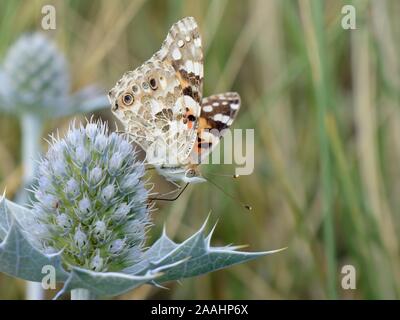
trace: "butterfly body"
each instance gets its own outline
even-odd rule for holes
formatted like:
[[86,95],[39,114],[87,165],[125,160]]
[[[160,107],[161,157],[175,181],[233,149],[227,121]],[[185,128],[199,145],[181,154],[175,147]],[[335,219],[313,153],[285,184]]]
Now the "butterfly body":
[[202,177],[198,167],[198,165],[192,164],[187,165],[167,166],[155,166],[156,170],[169,181],[173,182],[177,182],[181,181],[185,183],[192,183],[190,184],[206,182],[206,180]]
[[238,93],[227,93],[216,95],[206,98],[202,98],[203,77],[203,56],[201,40],[196,21],[191,16],[179,21],[172,26],[160,50],[142,65],[133,71],[126,72],[109,93],[109,97],[113,112],[120,121],[124,124],[125,130],[146,153],[146,161],[154,166],[160,174],[170,181],[181,181],[189,183],[198,183],[206,180],[202,178],[198,166],[219,142],[223,134],[218,134],[232,124],[240,105],[240,99]]

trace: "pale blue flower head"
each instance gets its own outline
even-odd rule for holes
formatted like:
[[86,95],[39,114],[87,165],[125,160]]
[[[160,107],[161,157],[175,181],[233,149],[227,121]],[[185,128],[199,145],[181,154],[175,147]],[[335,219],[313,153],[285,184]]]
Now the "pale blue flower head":
[[[44,250],[61,250],[65,265],[77,266],[97,271],[118,271],[141,259],[141,253],[145,238],[146,230],[150,223],[147,200],[148,194],[143,181],[144,168],[142,162],[137,160],[135,150],[122,136],[114,134],[110,135],[105,123],[89,121],[85,126],[72,124],[64,138],[51,137],[50,147],[45,157],[41,160],[33,204],[33,210],[37,224],[44,226],[46,232],[35,232]],[[132,230],[123,226],[130,225]],[[127,181],[133,183],[128,186]]]
[[96,86],[91,85],[71,94],[71,78],[67,61],[62,53],[53,41],[43,33],[36,32],[23,34],[7,51],[4,58],[0,63],[0,108],[5,111],[20,116],[26,114],[32,114],[40,118],[53,118],[73,114],[79,112],[86,112],[107,107],[108,103],[105,93],[100,91]]

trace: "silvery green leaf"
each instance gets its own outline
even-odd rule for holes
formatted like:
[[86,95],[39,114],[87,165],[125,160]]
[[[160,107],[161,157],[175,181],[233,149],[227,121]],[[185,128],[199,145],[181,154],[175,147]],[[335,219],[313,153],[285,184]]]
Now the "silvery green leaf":
[[166,235],[166,231],[164,226],[162,235],[143,255],[143,259],[138,263],[124,270],[127,274],[138,274],[146,271],[151,268],[151,261],[157,261],[161,259],[167,255],[175,249],[179,245],[174,242]]
[[207,273],[270,254],[282,251],[276,250],[264,252],[240,252],[235,250],[239,247],[226,246],[228,247],[211,247],[210,243],[212,232],[206,236],[205,232],[206,222],[202,228],[191,237],[182,243],[178,244],[172,241],[166,234],[165,229],[162,235],[143,255],[142,261],[124,270],[124,273],[95,272],[74,267],[64,287],[57,297],[64,293],[77,288],[87,289],[92,293],[98,296],[112,296],[124,293],[136,287],[146,283],[157,285],[163,282],[182,279]]
[[0,202],[0,271],[27,280],[40,282],[43,276],[42,269],[44,265],[51,265],[55,268],[57,281],[65,283],[63,289],[58,293],[56,298],[71,290],[80,288],[89,290],[93,295],[110,297],[126,292],[146,283],[157,285],[163,282],[182,279],[207,273],[273,253],[281,250],[262,252],[244,252],[236,251],[239,247],[228,246],[224,247],[210,247],[212,231],[207,235],[205,229],[207,222],[190,238],[179,244],[172,241],[166,234],[165,228],[162,235],[148,250],[144,252],[141,261],[120,272],[96,272],[70,265],[71,271],[67,273],[61,266],[61,252],[49,255],[42,252],[39,245],[35,240],[33,213],[29,210],[1,197]]
[[[140,263],[126,270],[128,272],[133,272],[138,274],[166,266],[171,266],[164,269],[163,275],[155,281],[158,283],[186,278],[211,272],[260,257],[281,251],[283,249],[263,252],[244,252],[236,251],[237,247],[230,246],[224,247],[210,247],[212,232],[206,236],[205,231],[206,221],[200,230],[187,240],[180,244],[174,243],[164,232],[160,239],[145,253],[144,260]],[[181,263],[174,265],[176,261],[183,261]]]
[[143,284],[147,283],[156,279],[161,274],[154,274],[150,273],[140,276],[130,275],[122,273],[108,272],[95,272],[88,270],[74,267],[71,272],[69,277],[61,291],[56,295],[56,299],[66,292],[79,288],[82,289],[87,289],[93,294],[97,296],[102,296],[109,297],[121,294],[133,289]]
[[68,275],[61,266],[61,261],[60,254],[47,255],[42,252],[36,247],[32,243],[28,238],[27,230],[24,230],[18,221],[23,221],[26,216],[27,209],[14,204],[8,201],[3,197],[0,201],[0,271],[16,277],[31,281],[41,282],[43,277],[42,268],[47,265],[54,266],[56,273],[56,277],[58,281],[65,281]]
[[7,235],[12,223],[12,219],[8,209],[7,209],[5,197],[3,195],[0,200],[0,241],[3,241],[4,239]]

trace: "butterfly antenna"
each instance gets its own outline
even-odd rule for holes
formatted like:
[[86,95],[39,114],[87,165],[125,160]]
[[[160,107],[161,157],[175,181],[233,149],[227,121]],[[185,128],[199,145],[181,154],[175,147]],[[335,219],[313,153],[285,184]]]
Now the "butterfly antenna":
[[223,188],[207,177],[203,175],[203,177],[209,182],[213,185],[228,197],[232,199],[232,200],[236,202],[246,209],[250,211],[252,210],[252,208],[251,206],[240,201],[236,198],[234,197],[230,194],[226,192]]
[[240,177],[240,175],[236,174],[224,174],[210,173],[210,172],[206,174],[216,176],[223,177],[227,177],[231,178],[236,179]]

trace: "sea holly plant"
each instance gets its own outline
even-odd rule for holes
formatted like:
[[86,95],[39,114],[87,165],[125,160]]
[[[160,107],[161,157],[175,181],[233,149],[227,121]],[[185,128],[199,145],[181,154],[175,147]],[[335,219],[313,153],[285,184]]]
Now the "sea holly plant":
[[[37,32],[24,34],[9,48],[0,64],[0,112],[11,114],[17,117],[20,121],[22,136],[22,158],[24,170],[24,187],[30,186],[36,168],[34,160],[40,152],[40,140],[45,120],[82,113],[86,113],[109,106],[106,95],[94,85],[88,86],[74,93],[71,93],[71,84],[68,64],[64,56],[58,49],[54,43],[43,34]],[[25,192],[21,192],[19,203],[24,203],[27,197]]]
[[54,118],[92,111],[106,107],[108,103],[106,96],[94,85],[88,86],[74,93],[71,93],[71,77],[66,59],[53,42],[48,39],[42,32],[23,34],[9,49],[0,65],[0,108],[4,111],[19,116],[30,114],[43,118]]
[[0,271],[30,281],[41,282],[44,276],[42,272],[44,266],[51,266],[55,272],[56,280],[63,283],[63,287],[58,293],[56,298],[70,291],[72,299],[87,299],[97,297],[111,297],[133,289],[145,283],[159,286],[163,283],[203,274],[279,251],[257,252],[239,252],[235,246],[211,247],[212,232],[206,233],[207,221],[193,236],[181,243],[176,243],[169,238],[164,230],[160,238],[150,247],[145,247],[147,233],[151,227],[148,187],[144,178],[145,169],[143,163],[137,160],[135,150],[123,136],[109,132],[105,123],[89,121],[85,126],[72,123],[64,138],[51,136],[49,150],[40,162],[34,196],[30,209],[7,200],[3,195],[0,201]]
[[[20,122],[22,136],[21,151],[23,171],[22,186],[16,197],[17,202],[23,204],[27,202],[29,195],[26,191],[31,185],[37,168],[36,160],[41,151],[40,141],[45,121],[49,119],[81,113],[85,113],[104,108],[108,106],[106,95],[94,85],[88,86],[74,93],[71,93],[70,75],[67,61],[52,41],[47,38],[43,33],[28,33],[23,35],[9,48],[0,64],[0,111],[16,116]],[[32,299],[42,299],[42,293],[41,288],[31,284],[27,289],[27,298]]]

